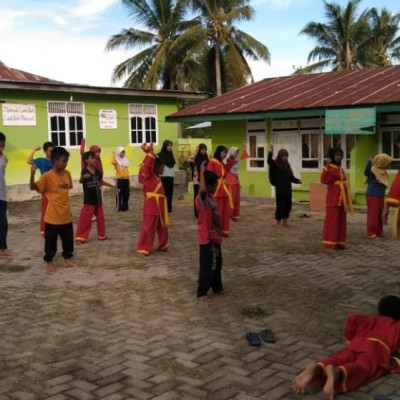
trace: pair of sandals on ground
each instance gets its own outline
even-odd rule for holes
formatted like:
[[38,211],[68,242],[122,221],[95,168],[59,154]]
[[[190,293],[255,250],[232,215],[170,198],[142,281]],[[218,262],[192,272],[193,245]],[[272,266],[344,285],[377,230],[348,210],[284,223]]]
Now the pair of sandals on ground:
[[250,346],[260,346],[262,342],[263,341],[267,343],[275,343],[276,339],[274,334],[272,330],[268,329],[264,329],[259,332],[260,333],[252,332],[247,333],[245,337]]

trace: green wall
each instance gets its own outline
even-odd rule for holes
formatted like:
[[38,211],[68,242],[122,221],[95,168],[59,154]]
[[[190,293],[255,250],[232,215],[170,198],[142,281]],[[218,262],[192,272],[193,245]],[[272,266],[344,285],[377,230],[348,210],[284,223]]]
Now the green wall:
[[[165,123],[165,117],[177,110],[177,102],[175,98],[162,98],[130,96],[122,96],[101,94],[97,95],[72,93],[73,102],[84,102],[85,122],[85,132],[87,147],[98,144],[102,149],[101,157],[103,163],[105,176],[114,176],[114,170],[110,162],[111,154],[119,146],[124,146],[130,161],[130,174],[137,174],[139,166],[143,158],[143,153],[139,146],[129,146],[129,134],[128,103],[157,104],[158,120],[158,146],[155,147],[157,152],[161,147],[163,140],[170,139],[175,143],[174,152],[177,158],[178,150],[178,140],[177,127],[175,123]],[[47,101],[70,101],[71,93],[36,91],[15,91],[0,89],[0,98],[10,103],[36,104],[36,112],[37,126],[18,127],[4,126],[0,112],[0,130],[7,136],[6,153],[9,159],[7,170],[7,184],[28,183],[29,175],[29,167],[26,160],[33,147],[40,145],[49,140],[49,134],[47,108]],[[116,130],[100,130],[99,125],[99,109],[113,109],[117,111],[118,122]],[[80,161],[79,148],[67,148],[71,155],[68,167],[74,178],[78,178],[80,174]],[[43,151],[37,151],[36,157],[43,157]]]

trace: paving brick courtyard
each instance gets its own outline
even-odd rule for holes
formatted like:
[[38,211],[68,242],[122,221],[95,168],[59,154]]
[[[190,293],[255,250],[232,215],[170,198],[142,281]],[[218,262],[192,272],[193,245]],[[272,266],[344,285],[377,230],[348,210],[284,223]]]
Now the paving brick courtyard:
[[[243,205],[241,221],[234,225],[232,237],[223,242],[224,267],[223,276],[228,294],[213,298],[212,304],[201,304],[195,300],[198,259],[195,222],[190,201],[176,201],[171,220],[169,253],[157,253],[146,259],[136,258],[135,249],[139,231],[141,210],[141,193],[134,192],[129,213],[119,214],[113,211],[113,199],[108,193],[105,198],[107,232],[111,240],[99,243],[93,231],[90,242],[77,248],[75,261],[81,266],[77,269],[63,268],[61,258],[56,259],[57,271],[53,276],[46,275],[42,259],[43,241],[38,234],[38,202],[10,203],[9,247],[19,254],[13,259],[0,258],[0,399],[37,400],[92,399],[115,400],[231,399],[240,400],[263,399],[301,399],[291,392],[291,379],[310,361],[324,357],[342,346],[344,322],[347,314],[355,311],[373,313],[380,295],[397,292],[396,282],[400,277],[400,243],[389,238],[375,241],[365,239],[365,213],[357,213],[349,219],[349,244],[347,250],[328,255],[321,250],[320,239],[323,214],[309,212],[306,205],[294,205],[290,230],[273,228],[273,204],[246,201]],[[337,399],[371,399],[375,393],[400,394],[400,375],[388,376]],[[279,340],[274,344],[264,344],[259,348],[249,348],[244,338],[247,331],[258,331],[263,328],[271,328]],[[74,223],[81,205],[81,197],[72,198]],[[305,399],[323,399],[322,395],[313,389]],[[299,218],[306,212],[311,218]]]

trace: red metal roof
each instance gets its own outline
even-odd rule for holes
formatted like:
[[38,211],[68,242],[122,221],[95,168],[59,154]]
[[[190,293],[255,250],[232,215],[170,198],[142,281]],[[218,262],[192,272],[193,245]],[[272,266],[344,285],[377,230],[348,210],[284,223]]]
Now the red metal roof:
[[204,117],[222,114],[257,113],[261,112],[320,108],[383,104],[400,102],[400,66],[373,68],[350,71],[333,72],[272,78],[263,80],[210,99],[184,109],[167,117],[170,121],[185,117]]
[[45,77],[44,77],[23,71],[16,69],[10,68],[0,61],[0,79],[3,80],[24,81],[33,82],[58,82]]

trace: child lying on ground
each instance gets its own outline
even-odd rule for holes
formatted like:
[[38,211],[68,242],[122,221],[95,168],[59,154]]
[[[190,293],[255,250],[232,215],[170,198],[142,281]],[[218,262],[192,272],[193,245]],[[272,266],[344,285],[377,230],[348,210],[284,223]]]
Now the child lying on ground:
[[332,400],[335,394],[352,391],[364,384],[374,381],[386,373],[393,372],[400,372],[400,360],[394,356],[398,354],[400,343],[400,298],[390,295],[382,298],[378,305],[378,316],[371,316],[352,314],[348,316],[345,329],[345,335],[347,347],[325,359],[307,366],[305,370],[295,377],[293,384],[294,391],[299,394],[304,394],[309,383],[319,386],[323,386],[323,391],[327,398]]

